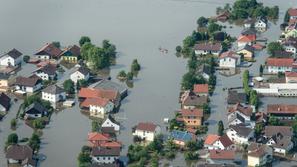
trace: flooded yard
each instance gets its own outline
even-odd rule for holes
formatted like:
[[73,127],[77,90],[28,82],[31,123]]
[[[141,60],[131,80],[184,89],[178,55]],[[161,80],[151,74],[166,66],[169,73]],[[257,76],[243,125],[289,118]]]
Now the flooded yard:
[[[160,125],[165,129],[162,118],[174,116],[173,112],[179,108],[178,99],[181,79],[186,70],[186,60],[175,56],[175,47],[181,44],[185,36],[191,33],[196,26],[196,20],[201,16],[210,16],[215,15],[216,7],[233,2],[233,0],[210,0],[206,1],[196,0],[93,0],[86,1],[76,0],[54,0],[48,1],[28,0],[24,1],[12,0],[8,1],[0,0],[0,43],[0,53],[15,47],[26,55],[31,55],[45,43],[59,40],[63,46],[77,44],[80,37],[84,35],[91,37],[93,43],[99,44],[104,39],[108,39],[117,46],[119,53],[116,61],[117,65],[111,67],[111,77],[115,81],[116,76],[120,70],[129,70],[133,59],[137,58],[142,68],[134,82],[134,87],[130,89],[128,97],[123,101],[119,113],[115,115],[121,123],[122,130],[117,139],[125,144],[121,155],[126,155],[127,146],[133,142],[131,128],[141,121],[151,121]],[[76,159],[81,147],[86,143],[87,135],[91,128],[91,120],[80,112],[78,106],[53,114],[50,124],[43,130],[41,153],[46,155],[46,159],[40,166],[47,167],[59,166],[68,167],[78,166]],[[212,114],[210,118],[210,132],[216,133],[216,120],[226,118],[225,111],[225,103],[226,92],[222,90],[229,85],[236,86],[241,86],[241,74],[230,77],[218,76],[217,87],[211,100]],[[14,118],[20,102],[14,104],[8,115],[0,123],[0,147],[3,151],[5,139],[11,131],[10,127],[10,120]],[[285,2],[274,0],[264,2],[268,5],[280,5],[280,16],[282,21],[285,10],[294,4],[295,0],[289,0]],[[270,29],[262,35],[271,41],[276,40],[280,32],[278,25],[271,25]],[[261,52],[257,58],[257,62],[249,68],[252,74],[258,74],[260,64],[262,64],[267,56],[266,52]],[[21,137],[30,137],[33,130],[27,126],[20,124],[16,132]],[[236,37],[242,28],[236,27],[226,30]],[[5,156],[1,150],[0,155],[0,166],[6,166]],[[174,165],[184,166],[183,158],[178,157],[178,161],[172,163]],[[168,54],[160,53],[159,47],[169,49]],[[30,72],[24,70],[17,74],[27,76]],[[64,77],[68,76],[70,72],[65,72]]]

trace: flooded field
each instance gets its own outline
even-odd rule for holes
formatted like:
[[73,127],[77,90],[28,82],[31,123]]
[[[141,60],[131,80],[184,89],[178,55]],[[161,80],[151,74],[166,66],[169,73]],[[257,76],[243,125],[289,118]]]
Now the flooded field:
[[[131,127],[141,121],[151,121],[163,126],[163,118],[173,116],[173,111],[179,108],[178,99],[181,78],[186,70],[186,60],[178,58],[174,55],[176,45],[180,44],[186,35],[191,33],[196,26],[196,20],[201,16],[210,16],[215,14],[216,7],[233,2],[233,0],[117,0],[91,0],[87,1],[77,0],[52,0],[48,1],[28,0],[24,1],[12,0],[0,0],[0,54],[15,47],[27,55],[31,55],[45,43],[53,41],[60,41],[63,46],[77,44],[80,36],[85,35],[91,37],[93,43],[100,44],[103,39],[108,39],[117,46],[119,52],[116,66],[111,67],[111,75],[114,81],[119,70],[129,70],[133,59],[137,58],[143,68],[134,82],[134,87],[129,90],[129,95],[122,103],[120,111],[116,116],[121,121],[122,131],[118,138],[125,145],[122,154],[126,154],[127,146],[132,143]],[[80,113],[77,105],[75,107],[53,115],[49,126],[43,131],[41,153],[46,155],[47,159],[40,165],[44,167],[51,167],[55,166],[72,167],[77,166],[76,158],[82,145],[86,143],[87,134],[91,129],[91,120]],[[222,76],[218,77],[218,86],[213,98],[212,106],[218,115],[214,114],[210,119],[217,117],[224,118],[224,113],[218,110],[224,103],[222,88],[229,83],[235,83],[241,86],[240,75],[226,79]],[[16,104],[0,124],[0,145],[2,151],[6,137],[10,132],[10,120],[15,116],[19,104]],[[272,0],[263,2],[268,5],[279,5],[282,17],[285,10],[293,4],[294,0],[283,1]],[[280,32],[278,25],[272,25],[270,30],[262,35],[276,41]],[[25,125],[20,125],[16,132],[22,137],[31,137],[32,130]],[[257,74],[260,65],[266,57],[266,53],[261,53],[255,64],[250,68],[253,74]],[[0,155],[0,166],[6,166],[5,156],[1,150]],[[228,30],[233,35],[238,35],[242,28],[235,28]],[[165,48],[169,50],[168,54],[159,53],[159,47]],[[177,161],[175,165],[183,165],[183,161]],[[28,71],[23,71],[18,75],[26,75]],[[215,126],[211,126],[210,131],[214,130]]]

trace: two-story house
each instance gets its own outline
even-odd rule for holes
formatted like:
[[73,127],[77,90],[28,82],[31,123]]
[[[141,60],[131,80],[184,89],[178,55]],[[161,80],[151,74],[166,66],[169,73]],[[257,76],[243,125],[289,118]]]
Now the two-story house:
[[76,83],[80,80],[84,80],[88,81],[90,77],[90,72],[88,68],[84,67],[79,67],[77,70],[70,75],[70,79],[75,83]]
[[183,122],[184,122],[184,124],[188,127],[192,128],[196,128],[202,125],[203,123],[203,110],[201,109],[181,109],[181,111],[179,111],[180,117],[176,118],[179,120]]
[[240,55],[239,55],[233,51],[228,51],[223,53],[222,53],[219,58],[219,66],[222,68],[236,68],[236,66],[239,66],[241,62],[241,58]]
[[78,45],[73,45],[71,46],[70,46],[64,49],[60,55],[61,56],[63,61],[70,63],[77,63],[78,59],[80,55],[80,47],[76,46]]
[[0,56],[0,65],[5,66],[16,66],[21,65],[22,59],[22,53],[20,52],[16,49],[13,49],[3,55]]
[[46,44],[35,53],[35,56],[36,54],[37,58],[42,59],[47,59],[45,60],[54,59],[58,59],[60,58],[60,54],[63,52],[52,43],[48,43]]
[[56,85],[51,85],[46,88],[42,90],[42,99],[48,101],[52,103],[55,103],[61,101],[66,100],[66,92],[60,87]]
[[133,128],[133,136],[137,136],[146,141],[150,141],[149,142],[153,141],[156,136],[161,133],[161,127],[153,123],[149,122],[139,122],[137,126]]
[[221,43],[199,43],[194,46],[196,56],[197,55],[203,55],[210,54],[218,56],[222,50],[222,46]]
[[228,124],[231,125],[243,125],[251,127],[253,127],[255,126],[255,122],[251,120],[252,115],[255,111],[255,107],[247,105],[245,106],[239,103],[236,104],[228,109],[228,115],[227,113],[228,120]]
[[237,125],[230,125],[226,132],[227,136],[234,142],[238,144],[248,144],[250,140],[254,137],[254,130],[248,127]]
[[15,86],[16,92],[17,93],[33,93],[37,91],[42,88],[42,80],[38,76],[34,75],[30,77],[24,77],[20,76],[16,78]]
[[292,71],[292,67],[294,62],[294,59],[292,58],[268,58],[266,62],[266,66],[267,66],[268,73],[272,74],[276,74],[280,72],[283,73]]
[[107,113],[109,113],[114,110],[114,105],[109,99],[105,98],[98,97],[96,98],[88,98],[83,101],[80,106],[84,108],[85,108],[89,109],[90,115],[91,116],[93,117],[104,118]]
[[39,68],[35,71],[34,70],[34,74],[41,78],[43,80],[53,80],[57,79],[58,75],[57,68],[57,66],[53,64],[48,64]]
[[235,149],[235,145],[234,144],[227,135],[220,136],[213,134],[208,134],[204,141],[204,147],[208,149],[209,150],[231,150]]

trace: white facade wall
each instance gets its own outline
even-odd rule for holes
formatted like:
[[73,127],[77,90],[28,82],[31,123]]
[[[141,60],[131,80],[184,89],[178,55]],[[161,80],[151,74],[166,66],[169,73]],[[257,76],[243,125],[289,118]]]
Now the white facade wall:
[[114,163],[119,157],[117,156],[95,156],[97,157],[93,156],[92,155],[92,160],[97,163],[108,164]]
[[198,55],[203,55],[210,54],[218,56],[220,52],[221,51],[215,51],[201,50],[195,50],[195,54]]
[[236,68],[236,66],[240,64],[240,60],[239,62],[238,59],[231,58],[229,57],[224,57],[226,58],[221,58],[219,61],[219,66],[225,68]]
[[0,103],[0,110],[1,112],[5,112],[6,110]]
[[285,51],[295,54],[297,53],[297,49],[294,47],[290,45],[284,45],[284,47]]
[[4,57],[0,58],[0,65],[5,66],[10,66],[8,65],[15,66],[16,66],[20,64],[22,60],[21,57],[22,59],[21,55],[19,58],[15,59],[9,56],[2,56]]
[[100,126],[105,127],[114,127],[115,132],[116,131],[119,131],[120,130],[120,126],[114,123],[108,119],[104,120],[106,121]]
[[228,129],[226,133],[229,138],[234,142],[240,144],[248,144],[249,142],[248,143],[249,138],[253,137],[253,132],[250,133],[249,136],[245,137],[241,136],[238,135],[237,132],[232,129]]
[[38,90],[41,89],[42,85],[41,83],[38,84],[33,87],[29,87],[19,86],[17,84],[16,88],[15,86],[16,90],[20,90],[28,93],[33,93]]
[[52,94],[44,92],[42,92],[42,99],[48,101],[52,103],[55,103],[59,101],[67,99],[66,98],[66,93],[64,92],[60,94]]
[[38,55],[38,57],[39,59],[48,60],[50,59],[50,56],[48,55]]
[[288,72],[292,71],[292,67],[287,67],[281,66],[283,67],[273,66],[268,66],[268,73],[275,74],[279,73],[277,72],[282,72],[282,73],[287,72],[290,71]]
[[79,80],[83,80],[81,79],[88,80],[89,78],[89,74],[85,76],[86,75],[81,74],[79,71],[77,71],[75,72],[70,75],[70,79],[75,83],[79,82],[77,81]]
[[107,102],[109,103],[105,106],[104,107],[95,105],[90,105],[89,109],[90,113],[90,115],[95,117],[104,118],[105,114],[111,112],[113,110],[114,106],[115,105],[111,102]]
[[139,136],[141,138],[146,140],[147,141],[153,141],[155,136],[158,134],[160,134],[161,130],[159,126],[157,126],[154,132],[146,131],[144,131],[136,129],[134,133],[133,132],[133,136]]

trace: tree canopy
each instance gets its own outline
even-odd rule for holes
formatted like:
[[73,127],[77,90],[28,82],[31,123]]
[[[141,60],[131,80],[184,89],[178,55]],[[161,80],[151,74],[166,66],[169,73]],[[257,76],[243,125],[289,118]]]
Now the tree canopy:
[[82,47],[84,44],[88,42],[91,43],[91,39],[87,36],[82,36],[79,41],[79,45]]
[[70,79],[66,80],[65,80],[63,84],[63,87],[65,91],[69,94],[73,94],[75,91],[74,82]]

